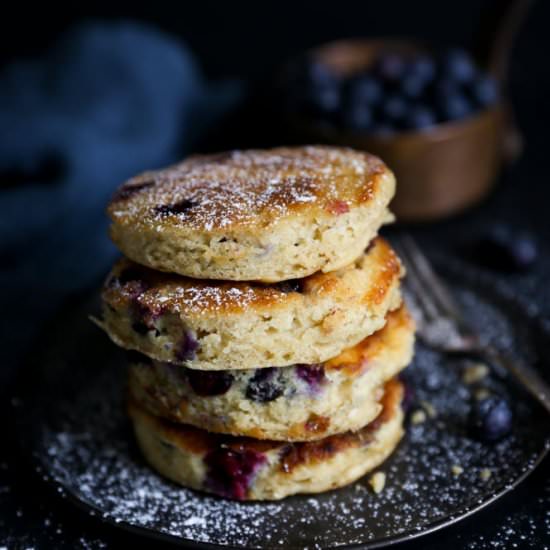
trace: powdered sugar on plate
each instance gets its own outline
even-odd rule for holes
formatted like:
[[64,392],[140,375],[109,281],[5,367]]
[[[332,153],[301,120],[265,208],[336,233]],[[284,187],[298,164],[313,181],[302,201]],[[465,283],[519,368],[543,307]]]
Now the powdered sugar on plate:
[[[383,490],[375,495],[366,478],[347,488],[322,495],[293,497],[277,503],[238,503],[183,489],[155,474],[141,458],[124,411],[124,370],[122,356],[96,329],[85,321],[83,309],[62,325],[63,330],[42,355],[40,394],[24,397],[18,407],[22,422],[22,434],[46,476],[58,483],[62,490],[108,521],[187,541],[260,548],[316,548],[370,543],[417,535],[462,517],[509,488],[533,467],[545,449],[546,417],[531,400],[511,383],[501,381],[492,373],[473,385],[463,382],[465,360],[451,360],[418,345],[416,358],[405,377],[414,394],[411,412],[421,409],[425,412],[425,422],[407,425],[407,435],[391,459],[381,467],[386,476]],[[521,318],[512,306],[491,304],[481,292],[458,288],[459,299],[487,339],[530,361],[538,350],[531,345],[527,319]],[[470,438],[466,421],[471,401],[479,389],[503,394],[515,405],[516,425],[512,435],[495,445],[484,444]]]

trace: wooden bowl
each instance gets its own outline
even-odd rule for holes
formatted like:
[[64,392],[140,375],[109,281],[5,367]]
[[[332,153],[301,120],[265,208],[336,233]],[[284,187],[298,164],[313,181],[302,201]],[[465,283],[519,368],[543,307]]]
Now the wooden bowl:
[[[355,133],[331,127],[322,127],[310,121],[289,118],[289,123],[298,140],[306,142],[344,145],[376,154],[382,158],[397,175],[397,192],[391,208],[401,221],[421,221],[441,218],[458,212],[478,202],[487,195],[494,184],[505,152],[507,126],[504,105],[498,104],[494,107],[479,112],[462,120],[439,124],[424,131],[403,131],[389,136]],[[406,57],[416,56],[427,49],[415,43],[405,41],[356,39],[339,41],[325,45],[310,52],[313,57],[332,68],[336,73],[346,76],[362,71],[372,63],[381,52],[395,52]]]

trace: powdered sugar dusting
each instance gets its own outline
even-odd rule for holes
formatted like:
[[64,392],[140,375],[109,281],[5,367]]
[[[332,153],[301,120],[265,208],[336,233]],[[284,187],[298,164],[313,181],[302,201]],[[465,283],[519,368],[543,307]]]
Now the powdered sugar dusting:
[[[490,375],[477,384],[464,384],[462,377],[466,364],[460,360],[450,360],[420,346],[414,363],[407,373],[407,379],[415,393],[412,411],[428,403],[438,413],[421,424],[409,426],[406,438],[395,454],[383,467],[386,477],[385,489],[378,495],[373,494],[366,479],[344,489],[323,495],[295,497],[276,503],[236,503],[182,489],[156,475],[144,462],[136,447],[124,411],[121,355],[105,343],[92,327],[71,338],[73,327],[68,326],[54,363],[66,361],[66,368],[50,368],[46,379],[42,406],[52,409],[52,421],[41,428],[33,443],[47,471],[68,490],[108,519],[173,536],[202,542],[253,547],[317,548],[347,544],[363,544],[385,538],[420,533],[475,508],[510,486],[535,463],[543,448],[547,421],[521,392]],[[487,445],[469,438],[466,421],[470,400],[481,385],[489,391],[497,391],[507,396],[514,405],[517,421],[513,435],[495,445]],[[465,290],[460,292],[461,301],[486,338],[525,357],[530,357],[532,352],[528,339],[514,331],[518,320],[485,302],[479,294]],[[82,357],[81,349],[94,349],[94,357]],[[453,465],[460,465],[460,475],[453,475]],[[491,476],[483,480],[481,471],[491,470]],[[60,348],[66,357],[58,357]]]
[[203,284],[195,282],[189,285],[176,284],[163,287],[163,299],[175,306],[174,311],[178,310],[180,305],[187,312],[192,312],[197,314],[228,309],[245,309],[249,306],[256,303],[280,300],[285,298],[282,293],[268,287],[257,287],[245,283],[241,284],[237,283],[231,284],[221,283]]
[[[281,148],[264,151],[256,150],[231,152],[214,155],[192,157],[177,165],[155,172],[148,172],[129,181],[116,193],[109,210],[113,220],[153,226],[158,232],[174,225],[202,231],[224,230],[232,226],[255,225],[265,226],[278,220],[292,212],[297,212],[305,205],[331,213],[334,202],[349,207],[375,199],[375,178],[387,169],[378,159],[367,154],[347,149],[311,146],[302,148]],[[171,210],[172,205],[187,204],[184,212],[177,208]]]

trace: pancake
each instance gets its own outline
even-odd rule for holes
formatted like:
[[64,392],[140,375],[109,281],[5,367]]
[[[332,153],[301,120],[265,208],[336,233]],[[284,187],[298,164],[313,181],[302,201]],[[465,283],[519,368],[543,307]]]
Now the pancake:
[[141,354],[130,353],[129,386],[132,399],[150,413],[173,421],[192,425],[213,432],[264,439],[288,441],[303,441],[320,439],[333,434],[361,429],[381,412],[380,398],[383,392],[383,385],[410,363],[414,345],[414,324],[406,308],[402,307],[388,315],[386,326],[328,362],[314,365],[299,365],[277,368],[225,371],[199,371],[172,364],[153,361]]
[[131,402],[129,409],[138,443],[147,461],[164,476],[186,487],[216,494],[228,498],[240,500],[277,500],[296,493],[317,493],[347,485],[380,465],[396,447],[403,434],[403,414],[400,406],[403,394],[402,384],[394,379],[386,384],[382,404],[382,410],[376,419],[360,431],[335,435],[316,441],[293,443],[265,441],[214,434],[189,426],[172,423],[149,414]]
[[268,285],[259,283],[203,281],[154,271],[123,259],[114,267],[103,288],[103,320],[98,322],[118,346],[140,352],[156,360],[204,370],[228,370],[287,366],[299,363],[311,364],[323,362],[338,355],[345,349],[353,346],[382,327],[387,313],[400,305],[399,283],[403,273],[402,265],[386,241],[377,237],[363,255],[350,265],[332,273],[318,273],[301,280]]
[[191,157],[181,163],[162,170],[147,172],[128,181],[116,192],[109,206],[112,239],[124,255],[136,262],[154,269],[202,279],[275,282],[308,276],[318,271],[327,272],[341,269],[359,257],[382,225],[393,219],[387,207],[395,191],[395,177],[381,160],[367,153],[345,148],[310,146],[264,150],[235,151],[213,155]]

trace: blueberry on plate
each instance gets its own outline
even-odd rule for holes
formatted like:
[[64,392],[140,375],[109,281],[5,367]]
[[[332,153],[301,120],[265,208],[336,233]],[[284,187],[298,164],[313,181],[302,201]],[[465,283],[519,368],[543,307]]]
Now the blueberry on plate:
[[471,89],[472,100],[473,99],[477,105],[483,108],[494,104],[498,99],[498,91],[496,83],[492,78],[485,76],[477,78],[472,84]]
[[513,413],[510,405],[507,400],[502,397],[495,395],[490,395],[482,400],[474,400],[470,411],[469,422],[469,427],[471,432],[474,437],[482,441],[491,442],[499,440],[511,432],[513,421]]
[[422,130],[434,126],[437,122],[436,114],[430,108],[419,105],[411,108],[408,112],[405,118],[405,124],[407,128],[418,130]]
[[441,63],[441,72],[454,81],[462,84],[470,82],[475,78],[477,72],[471,58],[467,52],[461,49],[451,49],[444,54]]
[[472,251],[474,260],[484,266],[501,271],[514,272],[526,271],[534,265],[538,258],[539,253],[537,240],[530,232],[502,224],[495,224],[484,231],[478,241],[473,244]]

